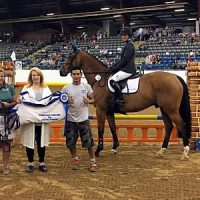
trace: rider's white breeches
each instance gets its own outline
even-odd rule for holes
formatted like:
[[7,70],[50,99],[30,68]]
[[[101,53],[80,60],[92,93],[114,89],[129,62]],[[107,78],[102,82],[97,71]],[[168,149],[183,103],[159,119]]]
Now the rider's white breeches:
[[131,76],[132,74],[131,73],[127,73],[122,71],[119,71],[113,75],[110,80],[113,80],[117,82],[125,79]]

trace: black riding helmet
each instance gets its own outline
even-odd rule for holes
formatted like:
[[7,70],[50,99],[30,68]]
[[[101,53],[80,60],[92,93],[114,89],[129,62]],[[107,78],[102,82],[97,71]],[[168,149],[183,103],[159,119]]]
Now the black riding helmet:
[[122,27],[120,30],[120,35],[128,35],[130,37],[132,34],[132,32],[130,28],[128,27]]

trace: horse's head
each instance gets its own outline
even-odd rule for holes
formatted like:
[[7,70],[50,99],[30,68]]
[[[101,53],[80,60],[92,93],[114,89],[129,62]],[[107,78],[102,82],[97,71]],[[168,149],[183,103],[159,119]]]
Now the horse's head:
[[76,58],[76,54],[70,53],[66,62],[66,63],[63,64],[60,69],[60,76],[67,76],[73,68],[81,64],[76,63],[76,59],[74,58]]
[[108,74],[107,70],[108,68],[103,63],[99,61],[93,56],[87,52],[81,50],[77,48],[74,44],[70,44],[72,48],[73,52],[69,54],[68,58],[65,64],[61,67],[60,71],[60,75],[62,76],[66,76],[71,72],[73,68],[78,66],[79,67],[82,69],[86,79],[87,79],[88,83],[92,85],[96,82],[96,75],[100,76],[99,75],[99,74],[103,77],[104,77]]
[[73,50],[73,52],[69,54],[68,58],[66,62],[66,63],[63,64],[60,69],[60,76],[67,76],[73,68],[75,66],[79,65],[80,64],[76,63],[76,59],[75,59],[77,54],[78,54],[80,50],[72,43],[70,43],[71,46]]

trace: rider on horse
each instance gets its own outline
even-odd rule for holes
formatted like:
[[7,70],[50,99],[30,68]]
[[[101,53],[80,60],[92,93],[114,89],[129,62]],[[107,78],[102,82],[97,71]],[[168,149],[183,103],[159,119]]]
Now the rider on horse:
[[133,43],[130,38],[131,36],[131,31],[129,27],[123,27],[120,31],[120,33],[122,40],[125,44],[121,55],[121,59],[112,66],[110,67],[109,72],[110,70],[113,74],[110,80],[111,87],[112,86],[115,90],[115,99],[116,103],[121,104],[125,103],[124,102],[123,96],[118,82],[127,78],[136,73],[135,58],[135,48]]

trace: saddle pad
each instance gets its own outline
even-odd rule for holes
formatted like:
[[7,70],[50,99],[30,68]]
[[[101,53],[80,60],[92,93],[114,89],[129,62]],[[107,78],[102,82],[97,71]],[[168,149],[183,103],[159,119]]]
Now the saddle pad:
[[[132,79],[128,79],[126,86],[122,89],[122,93],[125,94],[129,93],[133,93],[137,92],[139,85],[139,83],[140,77],[139,77]],[[110,80],[111,76],[108,80],[108,87],[111,92],[114,92],[114,90],[111,86],[110,84]]]

